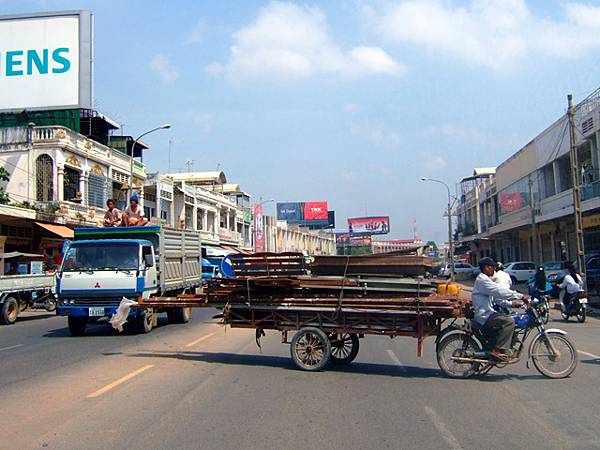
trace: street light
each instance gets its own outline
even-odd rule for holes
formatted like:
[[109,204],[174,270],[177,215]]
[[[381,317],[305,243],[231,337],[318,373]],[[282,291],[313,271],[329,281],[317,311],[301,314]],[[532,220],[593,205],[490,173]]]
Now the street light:
[[450,269],[450,280],[453,281],[455,277],[453,241],[452,232],[451,206],[451,194],[449,186],[444,182],[440,180],[432,179],[426,177],[422,177],[420,181],[428,181],[437,183],[441,184],[445,186],[447,190],[448,200],[447,208],[448,224],[449,255]]
[[[171,129],[171,124],[166,123],[160,126],[154,128],[143,133],[136,138],[132,144],[130,162],[130,177],[129,196],[131,196],[133,192],[133,161],[135,146],[138,141],[143,137],[153,132],[160,130],[167,129]],[[127,199],[126,202],[127,204]]]

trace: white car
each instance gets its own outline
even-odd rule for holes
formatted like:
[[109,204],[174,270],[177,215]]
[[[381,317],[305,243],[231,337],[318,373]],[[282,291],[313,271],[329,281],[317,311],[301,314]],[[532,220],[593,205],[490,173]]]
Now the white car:
[[536,266],[534,262],[528,261],[518,261],[506,264],[504,271],[509,274],[514,284],[518,282],[526,282],[535,274],[536,270]]
[[[467,263],[456,262],[454,265],[455,269],[455,274],[461,274],[465,273],[469,275],[469,276],[473,276],[475,268]],[[439,276],[448,278],[451,274],[450,265],[446,264],[439,272]]]

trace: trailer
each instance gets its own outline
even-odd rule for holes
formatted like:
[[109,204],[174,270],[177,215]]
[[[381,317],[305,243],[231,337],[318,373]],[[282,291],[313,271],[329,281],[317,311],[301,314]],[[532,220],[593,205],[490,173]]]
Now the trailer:
[[[57,280],[58,315],[67,316],[70,331],[74,335],[82,335],[88,323],[112,316],[124,298],[132,300],[146,300],[153,296],[193,293],[201,286],[202,260],[201,241],[199,233],[160,226],[137,226],[131,227],[96,228],[75,228],[74,240],[67,249]],[[171,305],[160,307],[136,308],[129,313],[128,326],[138,332],[149,333],[156,324],[158,313],[166,312],[171,323],[184,323],[190,320],[191,312],[190,308]]]
[[[369,335],[396,337],[407,336],[417,338],[417,355],[421,357],[425,338],[440,333],[443,321],[460,317],[466,305],[457,289],[450,289],[453,293],[441,295],[431,290],[432,283],[421,279],[397,279],[393,282],[376,278],[375,282],[361,280],[357,277],[315,276],[304,270],[302,255],[263,255],[239,258],[234,264],[243,275],[232,279],[216,280],[207,284],[201,294],[155,297],[140,301],[139,307],[163,307],[168,304],[183,307],[212,307],[221,311],[214,318],[219,319],[221,324],[236,328],[254,329],[257,345],[267,329],[282,332],[282,343],[289,343],[292,361],[301,369],[312,371],[323,369],[327,363],[348,364],[358,355],[359,339]],[[289,333],[295,333],[290,340]]]
[[0,254],[0,259],[7,264],[23,267],[26,273],[0,276],[0,324],[11,324],[15,323],[20,312],[28,308],[42,308],[53,312],[56,306],[54,294],[56,281],[55,274],[42,273],[44,255],[15,252]]

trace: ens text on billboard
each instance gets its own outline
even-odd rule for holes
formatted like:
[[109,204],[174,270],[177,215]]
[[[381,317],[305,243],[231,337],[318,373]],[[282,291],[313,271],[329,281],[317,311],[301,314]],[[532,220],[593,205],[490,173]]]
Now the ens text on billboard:
[[8,77],[15,76],[24,76],[36,74],[44,75],[49,73],[60,74],[67,72],[71,68],[70,55],[70,49],[66,47],[61,47],[52,50],[47,48],[39,50],[34,49],[6,51],[4,54],[0,51],[0,76],[4,76]]

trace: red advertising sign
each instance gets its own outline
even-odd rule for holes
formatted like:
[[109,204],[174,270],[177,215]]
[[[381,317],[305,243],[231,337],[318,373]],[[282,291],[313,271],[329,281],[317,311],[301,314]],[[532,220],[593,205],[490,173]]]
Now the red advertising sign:
[[353,234],[386,234],[390,232],[389,221],[389,216],[378,216],[376,217],[349,218],[348,220],[349,232]]
[[515,211],[521,208],[521,196],[520,192],[515,192],[513,193],[501,193],[501,208],[502,212],[510,212]]
[[328,204],[325,200],[324,202],[306,202],[304,205],[304,221],[317,220],[328,220]]
[[255,252],[260,253],[265,251],[265,245],[263,225],[263,209],[261,204],[255,206],[254,213],[254,224],[255,246]]

